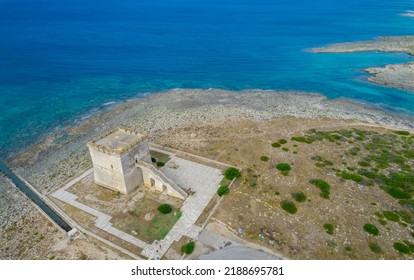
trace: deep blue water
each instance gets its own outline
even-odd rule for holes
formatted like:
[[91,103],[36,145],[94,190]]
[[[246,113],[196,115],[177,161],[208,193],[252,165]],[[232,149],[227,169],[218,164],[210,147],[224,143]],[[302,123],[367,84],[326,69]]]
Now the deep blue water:
[[336,42],[364,40],[383,35],[414,35],[414,19],[399,16],[403,11],[414,9],[414,1],[404,0],[387,1],[383,0],[214,0],[100,0],[0,0],[0,155],[12,151],[29,144],[54,127],[64,124],[107,102],[123,100],[147,92],[153,92],[173,88],[220,88],[238,90],[250,88],[302,90],[322,93],[331,98],[343,97],[367,102],[371,105],[402,114],[414,115],[414,93],[377,86],[366,82],[363,68],[413,60],[408,55],[372,53],[352,54],[309,54],[304,49]]

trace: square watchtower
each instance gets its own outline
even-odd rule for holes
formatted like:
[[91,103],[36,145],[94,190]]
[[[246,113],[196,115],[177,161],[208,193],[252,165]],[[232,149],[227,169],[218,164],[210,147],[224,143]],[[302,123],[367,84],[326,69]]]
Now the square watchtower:
[[148,140],[148,135],[138,133],[129,129],[121,128],[117,128],[106,133],[96,138],[87,144],[89,149],[93,164],[94,170],[94,180],[96,184],[126,194],[130,192],[140,185],[143,181],[142,169],[136,168],[136,164],[140,161],[151,162]]

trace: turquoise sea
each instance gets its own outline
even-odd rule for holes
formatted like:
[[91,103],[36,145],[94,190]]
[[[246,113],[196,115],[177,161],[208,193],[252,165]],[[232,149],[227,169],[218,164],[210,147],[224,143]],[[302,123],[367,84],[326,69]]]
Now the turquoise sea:
[[336,42],[366,40],[382,35],[414,35],[414,18],[402,17],[398,14],[414,9],[414,1],[404,0],[313,0],[121,0],[90,1],[70,0],[0,0],[0,155],[4,156],[36,141],[43,135],[112,102],[122,101],[141,94],[175,88],[219,88],[237,90],[253,88],[319,92],[330,98],[348,98],[400,114],[414,116],[414,93],[373,85],[367,82],[363,68],[410,61],[412,58],[405,54],[363,53],[357,54],[310,54],[305,49]]

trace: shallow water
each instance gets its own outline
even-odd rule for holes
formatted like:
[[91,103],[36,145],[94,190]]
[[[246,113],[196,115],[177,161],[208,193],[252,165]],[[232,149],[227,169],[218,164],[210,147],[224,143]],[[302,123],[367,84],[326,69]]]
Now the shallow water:
[[320,92],[331,98],[343,97],[366,102],[375,107],[406,115],[414,115],[414,93],[373,85],[367,82],[363,68],[405,62],[413,59],[404,54],[363,53],[357,54],[310,54],[305,49],[330,43],[371,39],[381,35],[414,35],[414,19],[398,15],[413,8],[413,1],[357,0],[282,1],[266,0],[197,0],[151,0],[98,1],[62,0],[0,0],[0,140],[1,154],[16,150],[29,144],[43,134],[78,117],[103,104],[127,99],[140,94],[174,88],[219,88],[239,90],[251,88],[293,90]]

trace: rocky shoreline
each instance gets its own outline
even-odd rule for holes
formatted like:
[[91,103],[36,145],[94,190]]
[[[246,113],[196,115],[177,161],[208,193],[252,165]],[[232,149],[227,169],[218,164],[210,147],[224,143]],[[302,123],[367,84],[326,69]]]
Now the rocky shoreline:
[[372,40],[363,41],[357,42],[349,42],[333,44],[323,47],[319,47],[310,49],[310,52],[317,53],[341,53],[364,52],[372,52],[376,51],[381,52],[396,52],[407,53],[414,56],[414,36],[382,36]]
[[[387,37],[379,37],[374,40],[349,43],[342,43],[330,45],[325,47],[314,48],[309,51],[316,53],[342,53],[365,52],[371,52],[375,51],[382,52],[397,52],[406,53],[410,55],[414,55],[414,36],[391,36]],[[373,76],[368,78],[368,81],[378,84],[400,89],[410,90],[414,90],[413,73],[414,75],[414,64],[411,62],[403,64],[398,64],[388,65],[383,67],[363,69],[368,73],[373,74]]]
[[366,72],[374,76],[368,78],[369,81],[374,83],[391,87],[397,88],[414,91],[414,63],[412,62],[402,64],[396,64],[388,65],[384,67],[373,68],[369,68],[365,69]]

